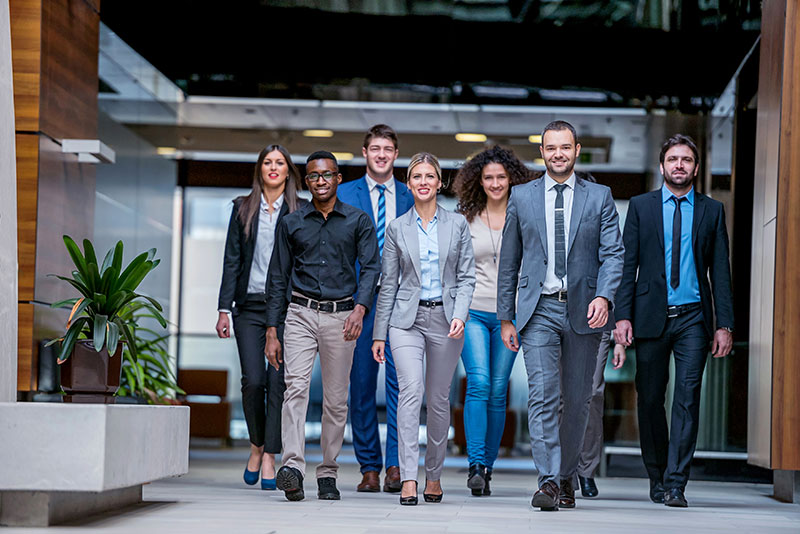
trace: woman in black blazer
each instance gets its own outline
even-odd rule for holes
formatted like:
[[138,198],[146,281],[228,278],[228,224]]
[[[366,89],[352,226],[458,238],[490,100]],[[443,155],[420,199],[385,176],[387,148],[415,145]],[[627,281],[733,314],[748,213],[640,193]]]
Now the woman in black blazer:
[[278,221],[286,214],[296,210],[301,201],[297,196],[300,179],[299,173],[286,149],[279,145],[269,145],[260,152],[255,168],[252,190],[249,194],[235,199],[226,240],[222,281],[220,289],[216,330],[220,338],[230,338],[229,312],[233,318],[242,374],[242,402],[251,444],[250,456],[243,477],[247,484],[254,485],[261,479],[261,489],[275,489],[275,454],[281,452],[281,407],[285,388],[282,365],[278,371],[266,364],[264,353],[266,328],[266,295],[267,275]]

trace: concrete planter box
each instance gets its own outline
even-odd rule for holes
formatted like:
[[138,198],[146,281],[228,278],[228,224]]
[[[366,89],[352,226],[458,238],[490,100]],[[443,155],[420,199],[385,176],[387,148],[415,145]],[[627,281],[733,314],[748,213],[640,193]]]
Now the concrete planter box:
[[182,406],[111,405],[28,403],[0,403],[0,481],[0,525],[19,525],[44,526],[140,501],[141,485],[159,479],[188,473],[189,408]]

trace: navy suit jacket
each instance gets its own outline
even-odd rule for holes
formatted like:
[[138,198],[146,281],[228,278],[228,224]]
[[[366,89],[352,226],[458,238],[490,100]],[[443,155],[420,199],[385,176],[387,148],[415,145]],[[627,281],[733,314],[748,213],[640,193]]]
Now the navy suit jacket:
[[[662,194],[660,189],[631,198],[629,205],[624,232],[625,259],[621,284],[617,293],[616,320],[631,320],[635,337],[654,338],[662,334],[667,319],[667,301]],[[721,203],[695,191],[695,201],[692,230],[692,246],[697,277],[699,284],[704,323],[708,336],[713,337],[715,322],[717,328],[734,326],[733,306],[729,262],[729,251],[724,209]]]

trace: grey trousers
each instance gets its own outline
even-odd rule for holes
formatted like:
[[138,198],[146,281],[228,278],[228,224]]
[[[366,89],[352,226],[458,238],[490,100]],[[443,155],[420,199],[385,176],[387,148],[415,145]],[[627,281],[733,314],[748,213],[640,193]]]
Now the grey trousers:
[[342,446],[348,410],[347,404],[350,372],[356,340],[344,342],[343,335],[344,322],[351,311],[331,313],[320,312],[292,303],[288,309],[285,325],[283,350],[285,390],[281,424],[282,428],[282,465],[297,468],[305,475],[305,426],[311,378],[314,360],[319,351],[323,390],[321,445],[323,453],[323,460],[316,470],[316,477],[337,477],[338,467],[337,458]]
[[604,378],[604,371],[613,340],[610,332],[603,332],[597,353],[597,360],[592,383],[592,394],[589,406],[588,420],[578,464],[577,474],[586,478],[593,478],[599,465],[602,454],[603,444],[603,420],[605,383]]
[[417,480],[419,456],[419,438],[420,412],[424,393],[427,400],[427,443],[425,461],[426,478],[435,482],[440,479],[446,452],[447,438],[450,425],[450,408],[449,397],[453,376],[458,363],[465,338],[455,339],[447,337],[450,327],[442,307],[428,308],[419,306],[413,326],[407,330],[390,327],[389,334],[397,374],[399,389],[397,415],[398,437],[398,456],[401,480]]
[[533,458],[539,474],[539,486],[550,480],[560,484],[560,479],[574,478],[586,427],[592,380],[601,334],[578,334],[570,327],[566,303],[562,303],[553,298],[541,297],[533,316],[520,334],[529,384],[528,416]]

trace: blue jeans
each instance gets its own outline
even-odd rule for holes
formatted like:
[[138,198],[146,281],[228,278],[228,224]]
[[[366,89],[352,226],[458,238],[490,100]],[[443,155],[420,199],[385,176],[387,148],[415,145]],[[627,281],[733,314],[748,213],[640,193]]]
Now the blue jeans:
[[462,352],[462,358],[467,378],[467,387],[464,410],[464,423],[469,464],[482,464],[491,468],[496,460],[502,435],[504,430],[508,382],[517,353],[506,348],[501,337],[501,324],[495,313],[474,310],[470,310],[470,318],[465,327],[465,342]]

